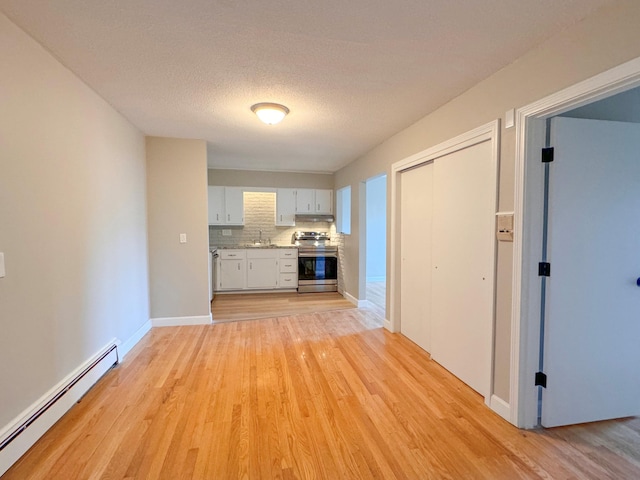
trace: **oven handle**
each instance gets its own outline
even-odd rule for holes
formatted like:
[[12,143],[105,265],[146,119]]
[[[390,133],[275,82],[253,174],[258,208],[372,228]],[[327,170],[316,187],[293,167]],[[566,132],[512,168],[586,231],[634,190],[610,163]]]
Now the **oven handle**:
[[337,258],[337,254],[333,253],[321,254],[323,253],[299,253],[298,256],[300,258],[313,258],[322,257],[333,258]]

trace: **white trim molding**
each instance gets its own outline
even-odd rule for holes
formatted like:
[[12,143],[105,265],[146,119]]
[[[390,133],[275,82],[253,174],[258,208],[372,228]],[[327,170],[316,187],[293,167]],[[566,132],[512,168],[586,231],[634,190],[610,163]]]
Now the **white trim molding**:
[[152,324],[151,320],[148,320],[127,340],[124,342],[117,342],[118,350],[118,358],[121,363],[130,351],[152,328]]
[[154,318],[150,319],[152,327],[186,326],[195,325],[205,325],[212,324],[212,318],[211,314],[207,315],[197,316],[173,317],[166,317]]
[[0,431],[0,444],[4,446],[0,452],[0,477],[50,428],[118,361],[117,350],[117,339],[114,339],[75,369],[61,381],[30,406]]
[[539,170],[539,150],[544,144],[546,119],[635,87],[640,86],[640,61],[639,57],[516,110],[516,135],[514,203],[514,246],[512,296],[510,405],[510,422],[521,428],[534,428],[537,424],[537,389],[534,385],[534,376],[538,366],[540,318],[540,283],[537,279],[537,270],[541,249],[542,227],[542,185]]
[[348,301],[354,305],[359,308],[365,307],[370,303],[366,300],[358,300],[357,298],[345,291],[344,290],[343,295]]
[[490,400],[490,408],[499,415],[506,420],[510,422],[511,415],[511,411],[510,404],[497,396],[493,393]]

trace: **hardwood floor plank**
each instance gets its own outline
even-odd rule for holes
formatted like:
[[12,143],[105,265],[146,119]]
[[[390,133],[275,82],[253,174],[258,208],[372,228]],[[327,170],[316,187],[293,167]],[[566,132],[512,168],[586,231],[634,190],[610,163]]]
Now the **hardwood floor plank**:
[[322,311],[329,311],[355,308],[353,304],[338,293],[332,292],[298,294],[297,292],[285,292],[279,293],[231,294],[219,294],[214,297],[211,310],[214,323],[244,320],[250,320],[300,314],[311,314]]
[[239,479],[374,479],[640,479],[640,419],[634,418],[546,430],[523,431],[515,428],[487,408],[482,398],[403,336],[380,329],[381,318],[371,309],[345,309],[310,314],[278,315],[268,319],[210,325],[154,329],[130,352],[128,359],[110,372],[5,475],[2,480],[27,479]]

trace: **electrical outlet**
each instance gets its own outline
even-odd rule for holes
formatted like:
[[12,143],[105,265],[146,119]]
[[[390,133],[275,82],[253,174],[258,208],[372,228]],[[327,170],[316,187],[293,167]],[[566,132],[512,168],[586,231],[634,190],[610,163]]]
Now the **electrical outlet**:
[[222,232],[222,236],[232,236],[232,231],[229,229],[223,229]]

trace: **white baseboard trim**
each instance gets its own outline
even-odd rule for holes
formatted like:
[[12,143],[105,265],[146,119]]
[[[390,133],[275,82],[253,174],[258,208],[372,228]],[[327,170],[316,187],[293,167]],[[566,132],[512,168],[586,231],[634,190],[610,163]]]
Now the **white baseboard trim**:
[[510,404],[498,397],[495,394],[491,396],[490,403],[490,408],[496,413],[506,420],[510,422],[511,415],[511,411]]
[[383,323],[383,327],[392,333],[395,333],[395,330],[393,329],[391,321],[385,318]]
[[151,330],[152,326],[151,320],[148,320],[125,342],[120,342],[117,344],[118,348],[118,352],[119,362],[123,361],[125,357],[129,352],[144,336],[147,333]]
[[174,317],[154,318],[150,319],[152,327],[182,326],[197,325],[206,325],[212,323],[212,319],[211,314],[207,315],[198,316],[180,317]]
[[359,300],[347,292],[345,290],[342,295],[350,302],[354,305],[359,308],[368,306],[369,302],[366,300]]
[[117,340],[112,341],[78,367],[60,382],[3,428],[0,432],[0,477],[50,428],[118,361],[116,344]]

